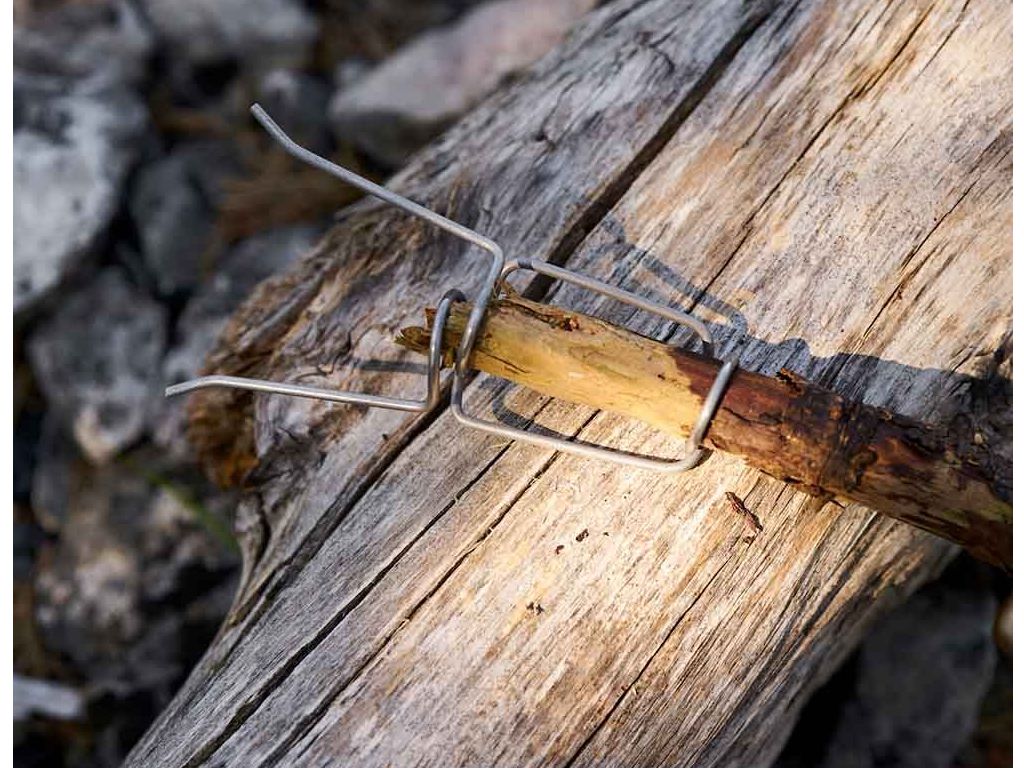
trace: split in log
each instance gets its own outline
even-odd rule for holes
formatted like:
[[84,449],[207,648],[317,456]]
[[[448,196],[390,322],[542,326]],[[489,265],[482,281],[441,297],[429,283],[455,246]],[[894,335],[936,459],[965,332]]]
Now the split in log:
[[[719,452],[694,471],[671,477],[585,460],[460,428],[446,410],[419,416],[212,390],[193,397],[191,432],[211,472],[245,484],[235,523],[246,562],[239,594],[222,631],[165,712],[133,750],[128,766],[273,765],[616,765],[769,766],[777,755],[803,701],[858,642],[869,624],[947,562],[952,545],[853,503],[844,508],[814,499]],[[546,259],[707,318],[724,355],[737,354],[744,369],[769,375],[784,367],[843,396],[932,423],[963,421],[995,443],[1008,441],[1002,406],[1010,376],[1011,4],[954,2],[614,0],[593,12],[562,46],[463,119],[388,184],[392,189],[495,239],[510,255]],[[350,209],[301,265],[261,287],[231,321],[207,371],[404,396],[421,394],[423,361],[391,341],[449,288],[479,286],[480,258],[400,212],[368,204]],[[515,411],[539,427],[620,448],[669,456],[676,439],[631,420],[481,376],[465,392],[473,413]],[[672,328],[562,285],[542,298],[670,343]],[[764,527],[753,539],[725,493],[733,493]]]
[[[813,495],[859,502],[961,545],[977,557],[1009,570],[1012,564],[1011,467],[982,441],[964,440],[955,431],[930,427],[882,409],[849,401],[784,369],[775,378],[738,369],[733,376],[704,442],[744,459],[749,465]],[[722,363],[615,327],[592,317],[514,297],[491,302],[469,366],[553,396],[640,419],[670,434],[688,436]],[[465,327],[469,304],[455,303],[445,326],[444,353],[449,366]],[[436,312],[426,311],[427,327],[404,328],[397,340],[404,347],[426,354]]]

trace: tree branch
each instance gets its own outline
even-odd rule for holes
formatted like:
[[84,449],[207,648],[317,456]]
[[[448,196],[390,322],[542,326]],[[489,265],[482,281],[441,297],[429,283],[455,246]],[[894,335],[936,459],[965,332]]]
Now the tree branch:
[[[1010,569],[1012,512],[1010,467],[983,444],[963,446],[949,430],[916,422],[881,409],[848,400],[782,369],[775,378],[740,370],[735,373],[704,441],[709,446],[741,457],[751,466],[814,495],[853,500],[966,547],[974,556]],[[493,301],[469,365],[473,368],[516,382],[548,395],[637,418],[671,435],[687,435],[719,368],[720,362],[651,340],[592,317],[514,297]],[[445,363],[449,366],[471,305],[455,304],[445,330]],[[426,310],[428,328],[404,328],[396,342],[414,351],[426,352],[435,310]]]

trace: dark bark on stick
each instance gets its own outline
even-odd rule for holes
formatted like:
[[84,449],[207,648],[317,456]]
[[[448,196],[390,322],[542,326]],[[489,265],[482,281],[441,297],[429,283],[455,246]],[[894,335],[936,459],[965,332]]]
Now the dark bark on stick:
[[[203,661],[127,762],[132,766],[328,765],[679,766],[766,768],[773,763],[803,700],[857,643],[870,623],[937,570],[954,549],[944,541],[857,504],[823,503],[719,451],[694,471],[670,478],[563,455],[461,428],[446,410],[420,416],[274,397],[209,394],[193,401],[194,432],[214,473],[247,485],[235,520],[247,566],[231,615]],[[615,0],[599,9],[565,45],[471,114],[388,184],[391,188],[493,238],[510,254],[550,260],[707,318],[724,354],[740,354],[743,368],[769,375],[786,366],[846,397],[939,423],[947,412],[983,417],[1010,376],[1011,3],[903,2]],[[345,216],[303,264],[259,290],[233,319],[210,363],[210,371],[411,397],[423,392],[422,361],[391,341],[449,288],[478,285],[482,259],[401,213],[363,205]],[[667,456],[677,446],[658,429],[481,376],[467,388],[467,406],[490,417],[510,415],[593,442]],[[609,310],[601,299],[558,286],[543,298],[595,316]],[[658,330],[645,316],[619,313],[612,322],[648,335]],[[730,493],[764,526],[752,542]],[[1001,420],[991,434],[1001,442],[1009,426]],[[699,399],[675,388],[673,403]],[[644,417],[685,422],[679,412]]]
[[[955,542],[980,558],[1009,570],[1012,558],[1011,467],[982,443],[963,443],[956,431],[921,423],[828,391],[784,369],[775,378],[737,369],[711,425],[704,444],[744,458],[749,465],[813,495],[855,501]],[[615,328],[595,318],[515,297],[493,301],[470,365],[554,396],[643,419],[671,433],[686,434],[718,371],[720,362]],[[445,353],[448,364],[464,328],[469,304],[455,304],[446,326]],[[427,309],[427,328],[405,328],[397,341],[403,346],[425,354],[435,311]]]

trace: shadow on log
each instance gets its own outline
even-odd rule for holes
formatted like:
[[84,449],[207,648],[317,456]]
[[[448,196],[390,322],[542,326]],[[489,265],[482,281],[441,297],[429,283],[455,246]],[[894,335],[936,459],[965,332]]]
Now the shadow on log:
[[[748,465],[816,497],[860,502],[891,517],[927,530],[962,546],[981,559],[1009,570],[1012,565],[1012,483],[1009,444],[991,447],[979,429],[964,430],[963,419],[946,426],[928,425],[835,394],[784,368],[772,378],[740,369],[734,373],[704,441],[709,446],[743,458]],[[688,436],[719,370],[719,361],[630,333],[588,316],[513,296],[493,300],[469,365],[548,395],[639,419],[670,434]],[[454,304],[443,334],[444,364],[451,366],[465,328],[470,304]],[[426,309],[426,326],[404,328],[396,340],[400,345],[426,355],[437,311]],[[987,382],[1009,395],[1009,381]],[[1005,419],[1010,420],[1010,404],[1007,396]]]
[[[873,619],[896,604],[949,560],[951,545],[862,507],[815,500],[720,453],[683,477],[664,477],[564,456],[461,429],[447,411],[416,417],[281,398],[212,395],[192,401],[192,431],[212,472],[245,485],[235,524],[245,557],[242,587],[221,633],[170,707],[134,749],[127,765],[626,765],[767,766],[778,753],[803,701],[859,640]],[[769,3],[618,0],[599,9],[556,51],[461,121],[390,182],[393,189],[492,237],[510,254],[546,259],[678,306],[735,308],[715,330],[724,355],[736,353],[745,369],[769,375],[785,367],[842,395],[925,421],[949,423],[963,407],[981,415],[997,393],[974,382],[1010,377],[1011,3],[781,1]],[[361,360],[411,361],[391,340],[449,288],[475,285],[480,262],[455,243],[392,211],[359,205],[293,271],[266,284],[239,310],[207,365],[211,371],[398,395],[420,393],[421,378],[359,364]],[[537,427],[644,453],[670,454],[676,442],[645,425],[484,378],[466,392],[473,412],[506,407]],[[671,343],[670,328],[561,285],[544,298]],[[725,493],[733,493],[764,527],[753,539]]]

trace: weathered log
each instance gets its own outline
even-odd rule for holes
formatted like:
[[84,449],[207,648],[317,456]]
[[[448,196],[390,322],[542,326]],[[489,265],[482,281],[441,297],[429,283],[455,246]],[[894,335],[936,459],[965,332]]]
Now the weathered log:
[[[247,564],[234,610],[198,668],[129,758],[128,765],[583,765],[769,765],[809,691],[855,646],[867,625],[946,562],[952,546],[860,506],[819,502],[720,453],[692,472],[669,478],[560,455],[460,428],[446,411],[419,417],[284,398],[215,392],[193,399],[193,432],[213,472],[245,481],[236,523]],[[509,254],[549,259],[709,318],[724,354],[739,353],[742,368],[768,374],[785,367],[846,397],[927,421],[968,420],[994,442],[1010,359],[1010,3],[789,1],[770,3],[617,0],[599,9],[563,46],[460,122],[390,183],[394,189],[493,237]],[[208,370],[411,396],[422,391],[422,362],[391,340],[449,287],[471,288],[482,274],[480,257],[396,212],[368,205],[351,210],[302,265],[261,288],[233,319]],[[466,393],[469,408],[503,417],[509,408],[541,427],[630,450],[669,454],[676,442],[646,425],[482,377]],[[669,327],[562,287],[546,298],[668,342]],[[764,525],[752,542],[724,492],[733,492]]]
[[[850,401],[784,369],[774,377],[741,370],[734,373],[704,443],[744,459],[747,464],[812,495],[857,502],[959,544],[979,558],[1008,570],[1012,567],[1011,464],[990,449],[982,438],[964,440],[955,427],[929,426],[879,408]],[[670,434],[688,436],[722,363],[615,327],[599,319],[512,296],[491,303],[469,366],[566,400],[640,419]],[[455,303],[444,328],[445,364],[450,365],[466,324],[469,304]],[[405,347],[426,355],[436,310],[426,310],[426,327],[405,327],[396,341]]]

